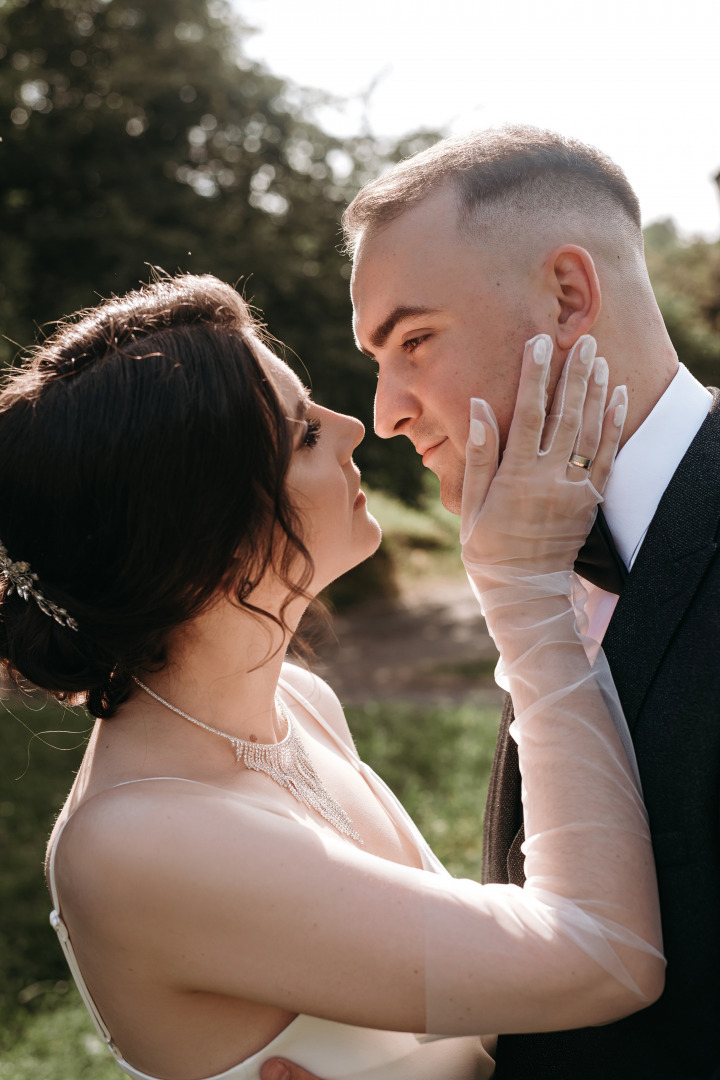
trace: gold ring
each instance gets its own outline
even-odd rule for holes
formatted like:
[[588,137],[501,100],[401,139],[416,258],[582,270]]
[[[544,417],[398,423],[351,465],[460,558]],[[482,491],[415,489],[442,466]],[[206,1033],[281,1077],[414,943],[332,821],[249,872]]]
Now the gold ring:
[[569,460],[569,464],[586,470],[590,469],[593,463],[593,459],[581,455],[573,452]]

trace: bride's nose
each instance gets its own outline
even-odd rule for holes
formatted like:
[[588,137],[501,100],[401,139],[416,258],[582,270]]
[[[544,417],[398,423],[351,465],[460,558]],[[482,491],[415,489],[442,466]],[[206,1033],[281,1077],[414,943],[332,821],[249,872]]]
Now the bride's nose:
[[343,414],[337,414],[342,423],[342,448],[349,459],[355,449],[361,442],[364,437],[365,432],[365,428],[362,422],[355,417]]

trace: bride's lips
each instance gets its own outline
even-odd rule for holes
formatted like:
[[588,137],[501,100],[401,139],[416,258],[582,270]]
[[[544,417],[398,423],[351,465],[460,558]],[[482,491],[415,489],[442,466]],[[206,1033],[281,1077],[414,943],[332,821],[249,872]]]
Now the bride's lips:
[[422,461],[424,466],[428,467],[430,459],[436,450],[438,450],[447,440],[446,436],[436,443],[430,446],[422,452]]
[[353,508],[354,510],[358,509],[363,506],[366,502],[366,498],[365,493],[360,489],[357,495],[353,504]]

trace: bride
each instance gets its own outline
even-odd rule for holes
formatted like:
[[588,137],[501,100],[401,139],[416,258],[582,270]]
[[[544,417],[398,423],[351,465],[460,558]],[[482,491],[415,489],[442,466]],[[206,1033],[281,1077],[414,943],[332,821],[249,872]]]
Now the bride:
[[[366,506],[352,452],[363,436],[360,422],[314,404],[292,371],[267,348],[241,297],[212,277],[166,279],[68,320],[9,381],[0,396],[0,651],[9,670],[63,698],[84,701],[97,720],[80,770],[50,839],[47,866],[55,929],[93,1020],[124,1072],[140,1080],[257,1080],[264,1060],[279,1054],[324,1077],[469,1080],[493,1070],[478,1035],[602,1024],[648,1005],[662,991],[663,965],[653,863],[646,819],[616,697],[601,653],[591,665],[576,625],[570,572],[610,469],[622,428],[623,391],[605,409],[606,371],[587,338],[571,353],[550,418],[544,408],[552,344],[541,335],[526,348],[515,420],[497,476],[497,432],[487,405],[472,401],[462,524],[463,559],[502,657],[503,678],[514,697],[527,835],[525,888],[454,880],[445,872],[390,791],[358,758],[338,700],[321,679],[284,661],[285,649],[311,596],[376,549],[381,533]],[[573,449],[594,460],[592,473],[567,465]]]

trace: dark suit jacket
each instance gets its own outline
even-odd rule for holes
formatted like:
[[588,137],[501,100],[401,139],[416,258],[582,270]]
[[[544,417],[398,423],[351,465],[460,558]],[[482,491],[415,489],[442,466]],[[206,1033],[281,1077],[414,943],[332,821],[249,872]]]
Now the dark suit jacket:
[[[667,969],[665,992],[655,1005],[615,1024],[569,1032],[500,1036],[496,1080],[720,1080],[720,391],[714,391],[711,411],[678,468],[659,505],[616,608],[603,643],[635,745],[652,834],[658,874]],[[506,731],[512,715],[506,707],[496,752],[486,812],[483,880],[523,884],[522,816],[516,746]]]

